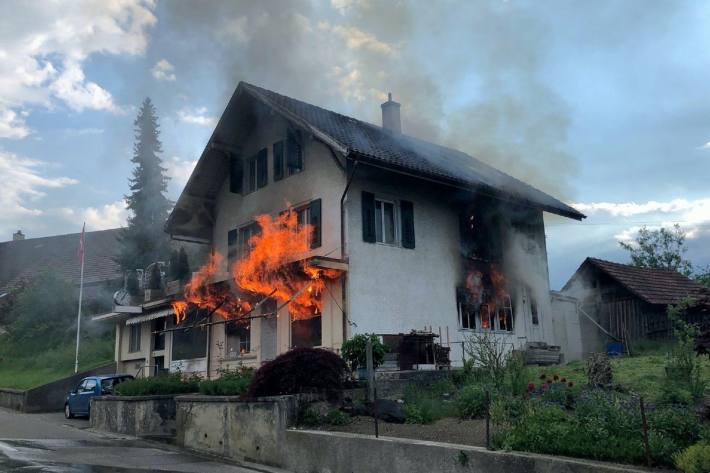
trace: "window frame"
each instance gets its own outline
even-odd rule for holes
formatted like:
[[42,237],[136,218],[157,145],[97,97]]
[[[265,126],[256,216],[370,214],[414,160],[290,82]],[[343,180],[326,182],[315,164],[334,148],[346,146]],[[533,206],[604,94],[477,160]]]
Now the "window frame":
[[[251,354],[251,340],[252,336],[251,325],[251,320],[245,324],[240,324],[236,322],[228,322],[225,324],[225,358],[228,360],[238,359],[239,357]],[[232,328],[238,336],[237,350],[234,355],[231,354],[230,349],[231,345],[230,340],[230,328]],[[245,333],[248,334],[246,338],[241,335]]]
[[[269,174],[268,170],[269,166],[268,153],[268,148],[262,148],[246,160],[246,172],[244,172],[244,177],[246,181],[246,185],[244,187],[244,194],[246,195],[257,191],[267,186]],[[261,186],[259,177],[261,168],[260,163],[263,163],[265,179]]]
[[[457,303],[458,311],[458,326],[460,331],[485,332],[513,335],[515,330],[515,314],[512,299],[509,295],[502,300],[496,300],[496,313],[490,313],[490,305],[487,303],[480,304],[478,310],[472,309],[473,314],[469,314],[469,327],[465,327],[463,322],[464,318],[464,312],[466,305],[460,301]],[[510,328],[501,328],[501,311],[504,311],[510,324]],[[488,319],[488,328],[483,327],[485,319]],[[471,318],[473,316],[474,326],[470,327]]]
[[135,324],[131,324],[129,328],[129,340],[128,353],[137,353],[141,351],[142,325],[140,322]]
[[[398,228],[400,224],[399,216],[398,201],[393,199],[386,198],[375,195],[374,203],[375,205],[375,243],[388,246],[401,246],[400,241],[400,232]],[[385,219],[384,204],[390,204],[392,207],[392,219],[393,241],[389,242],[384,241],[385,227]],[[381,204],[381,208],[380,212],[381,220],[380,222],[381,234],[383,241],[379,241],[377,232],[378,224],[377,220],[378,208]]]

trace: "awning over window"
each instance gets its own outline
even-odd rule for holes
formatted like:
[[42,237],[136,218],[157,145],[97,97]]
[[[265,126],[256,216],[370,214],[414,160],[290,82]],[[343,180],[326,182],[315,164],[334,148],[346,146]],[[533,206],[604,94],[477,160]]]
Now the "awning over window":
[[173,316],[174,312],[172,308],[165,308],[135,317],[130,318],[126,320],[126,325],[130,325],[137,324],[162,318],[169,316]]

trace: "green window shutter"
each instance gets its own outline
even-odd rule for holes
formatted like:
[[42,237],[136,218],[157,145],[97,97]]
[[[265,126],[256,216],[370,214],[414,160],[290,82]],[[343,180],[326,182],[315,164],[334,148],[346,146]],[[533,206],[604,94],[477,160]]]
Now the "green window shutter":
[[402,200],[400,203],[401,229],[402,241],[402,248],[415,249],[414,215],[413,210],[413,202]]
[[311,238],[311,246],[310,244],[311,249],[320,247],[322,243],[322,234],[321,203],[321,199],[316,199],[310,203],[310,222],[309,222],[313,229],[313,232]]
[[363,241],[370,243],[375,243],[376,239],[375,220],[375,196],[371,193],[363,191],[361,199],[362,213],[362,223]]
[[230,191],[230,192],[235,193],[242,193],[243,189],[243,165],[242,161],[240,157],[236,155],[230,155],[229,162]]
[[273,144],[273,175],[274,181],[281,180],[284,176],[284,141],[280,141]]
[[267,149],[265,148],[260,150],[257,156],[257,188],[261,188],[267,185],[268,181],[268,158]]

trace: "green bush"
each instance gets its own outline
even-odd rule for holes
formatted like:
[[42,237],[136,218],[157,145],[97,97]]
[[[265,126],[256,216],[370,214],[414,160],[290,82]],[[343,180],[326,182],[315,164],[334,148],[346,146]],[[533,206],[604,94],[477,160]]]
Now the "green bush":
[[335,426],[340,426],[349,424],[351,420],[349,416],[340,410],[335,409],[328,412],[323,418],[324,423]]
[[706,444],[697,444],[692,446],[691,446],[681,452],[676,453],[673,458],[677,469],[685,473],[705,473],[710,472],[710,445]]
[[304,426],[311,427],[319,425],[321,422],[319,414],[314,410],[310,407],[309,403],[301,401],[298,405],[296,419],[296,424],[299,426]]
[[488,407],[488,401],[486,391],[481,385],[468,385],[461,390],[456,400],[456,404],[458,415],[462,418],[479,418],[484,416]]
[[508,427],[518,422],[527,411],[529,403],[522,398],[509,396],[498,396],[492,400],[490,406],[490,414],[491,420],[494,424]]
[[121,383],[114,389],[114,394],[121,396],[163,395],[168,394],[194,393],[198,391],[199,378],[193,377],[184,380],[179,372],[152,377],[142,378],[138,378]]
[[240,368],[233,370],[221,370],[219,379],[212,380],[204,380],[199,383],[199,392],[206,395],[229,396],[239,396],[244,395],[247,391],[253,375],[253,370],[248,368]]
[[660,400],[668,403],[688,405],[693,402],[693,397],[690,390],[678,385],[678,383],[666,382],[661,385],[659,396]]
[[508,354],[505,367],[508,386],[507,386],[513,396],[521,396],[527,391],[528,377],[528,370],[525,364],[524,353],[517,351],[513,351]]
[[445,417],[450,417],[456,415],[456,409],[453,403],[447,400],[442,399],[441,395],[436,388],[422,389],[416,386],[411,386],[405,393],[403,409],[407,423],[416,424],[427,424]]
[[376,368],[382,364],[387,351],[387,347],[381,343],[379,337],[375,334],[358,334],[343,343],[341,351],[343,359],[348,363],[353,372],[360,368],[366,368],[366,353],[367,341],[369,338],[372,342],[373,365]]

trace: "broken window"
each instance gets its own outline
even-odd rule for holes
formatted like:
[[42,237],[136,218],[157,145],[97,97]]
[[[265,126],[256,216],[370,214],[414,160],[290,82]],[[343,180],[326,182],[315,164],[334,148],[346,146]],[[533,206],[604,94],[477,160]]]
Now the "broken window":
[[141,323],[137,323],[129,326],[129,353],[139,352],[141,349]]
[[265,148],[261,150],[254,156],[248,160],[247,164],[248,168],[247,181],[247,192],[253,192],[267,185],[268,181],[268,167],[267,150]]
[[250,352],[251,331],[250,330],[250,321],[244,321],[239,323],[231,322],[225,324],[226,350],[226,355],[228,359],[233,359],[239,356]]

